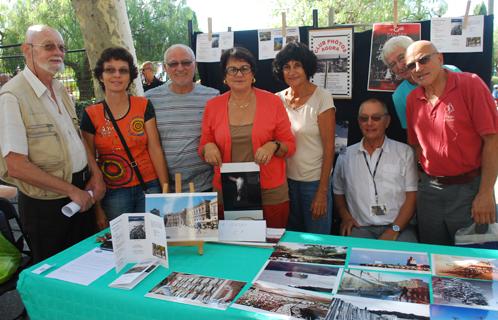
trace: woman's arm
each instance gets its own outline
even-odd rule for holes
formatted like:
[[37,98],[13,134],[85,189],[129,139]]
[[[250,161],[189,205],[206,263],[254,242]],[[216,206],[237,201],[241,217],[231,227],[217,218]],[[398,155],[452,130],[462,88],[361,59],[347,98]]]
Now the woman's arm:
[[160,182],[161,188],[166,184],[169,183],[169,179],[168,175],[167,164],[164,155],[157,127],[155,118],[152,118],[145,122],[145,129],[147,136],[147,146],[150,157],[155,170]]

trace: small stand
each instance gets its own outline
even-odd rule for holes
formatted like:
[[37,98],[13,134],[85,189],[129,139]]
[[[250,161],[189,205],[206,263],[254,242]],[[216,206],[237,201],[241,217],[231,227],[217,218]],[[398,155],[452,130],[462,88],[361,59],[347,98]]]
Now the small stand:
[[[203,255],[204,250],[203,249],[204,241],[200,240],[193,240],[191,241],[174,241],[172,242],[168,241],[168,246],[197,246],[197,251],[199,255]],[[175,191],[176,193],[180,193],[182,192],[181,181],[181,174],[176,172],[175,177]],[[191,182],[190,181],[189,186],[190,192],[195,192],[195,188],[193,183]],[[163,193],[168,193],[169,188],[168,184],[164,184],[163,187]]]

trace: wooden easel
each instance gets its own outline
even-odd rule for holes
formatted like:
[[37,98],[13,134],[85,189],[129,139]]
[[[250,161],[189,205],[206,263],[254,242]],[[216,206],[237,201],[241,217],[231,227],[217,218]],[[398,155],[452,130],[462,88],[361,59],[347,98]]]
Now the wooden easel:
[[[168,240],[168,246],[197,246],[197,251],[199,255],[203,255],[204,250],[203,249],[204,241],[200,240],[193,240],[191,241],[177,241],[169,242]],[[176,193],[180,193],[182,192],[182,188],[181,175],[180,173],[176,173],[175,176],[175,191]],[[194,191],[195,193],[195,188],[193,182],[189,182],[189,191],[193,193]],[[163,193],[168,193],[169,185],[164,183],[163,188]]]

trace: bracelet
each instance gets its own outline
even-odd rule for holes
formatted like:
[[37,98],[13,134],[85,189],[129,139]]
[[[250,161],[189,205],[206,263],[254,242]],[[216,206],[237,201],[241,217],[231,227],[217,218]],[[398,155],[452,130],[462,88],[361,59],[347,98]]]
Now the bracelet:
[[279,141],[275,140],[273,142],[275,143],[277,147],[274,152],[275,155],[279,150],[281,146],[281,143]]

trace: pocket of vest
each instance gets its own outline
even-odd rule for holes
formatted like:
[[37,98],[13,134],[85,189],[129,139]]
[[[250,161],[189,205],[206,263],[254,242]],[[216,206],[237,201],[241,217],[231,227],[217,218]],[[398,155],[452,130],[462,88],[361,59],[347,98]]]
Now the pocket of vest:
[[64,153],[61,147],[62,142],[53,125],[51,124],[39,124],[26,127],[26,131],[28,140],[29,159],[36,165],[46,171],[52,172],[52,171],[60,169],[64,166]]

